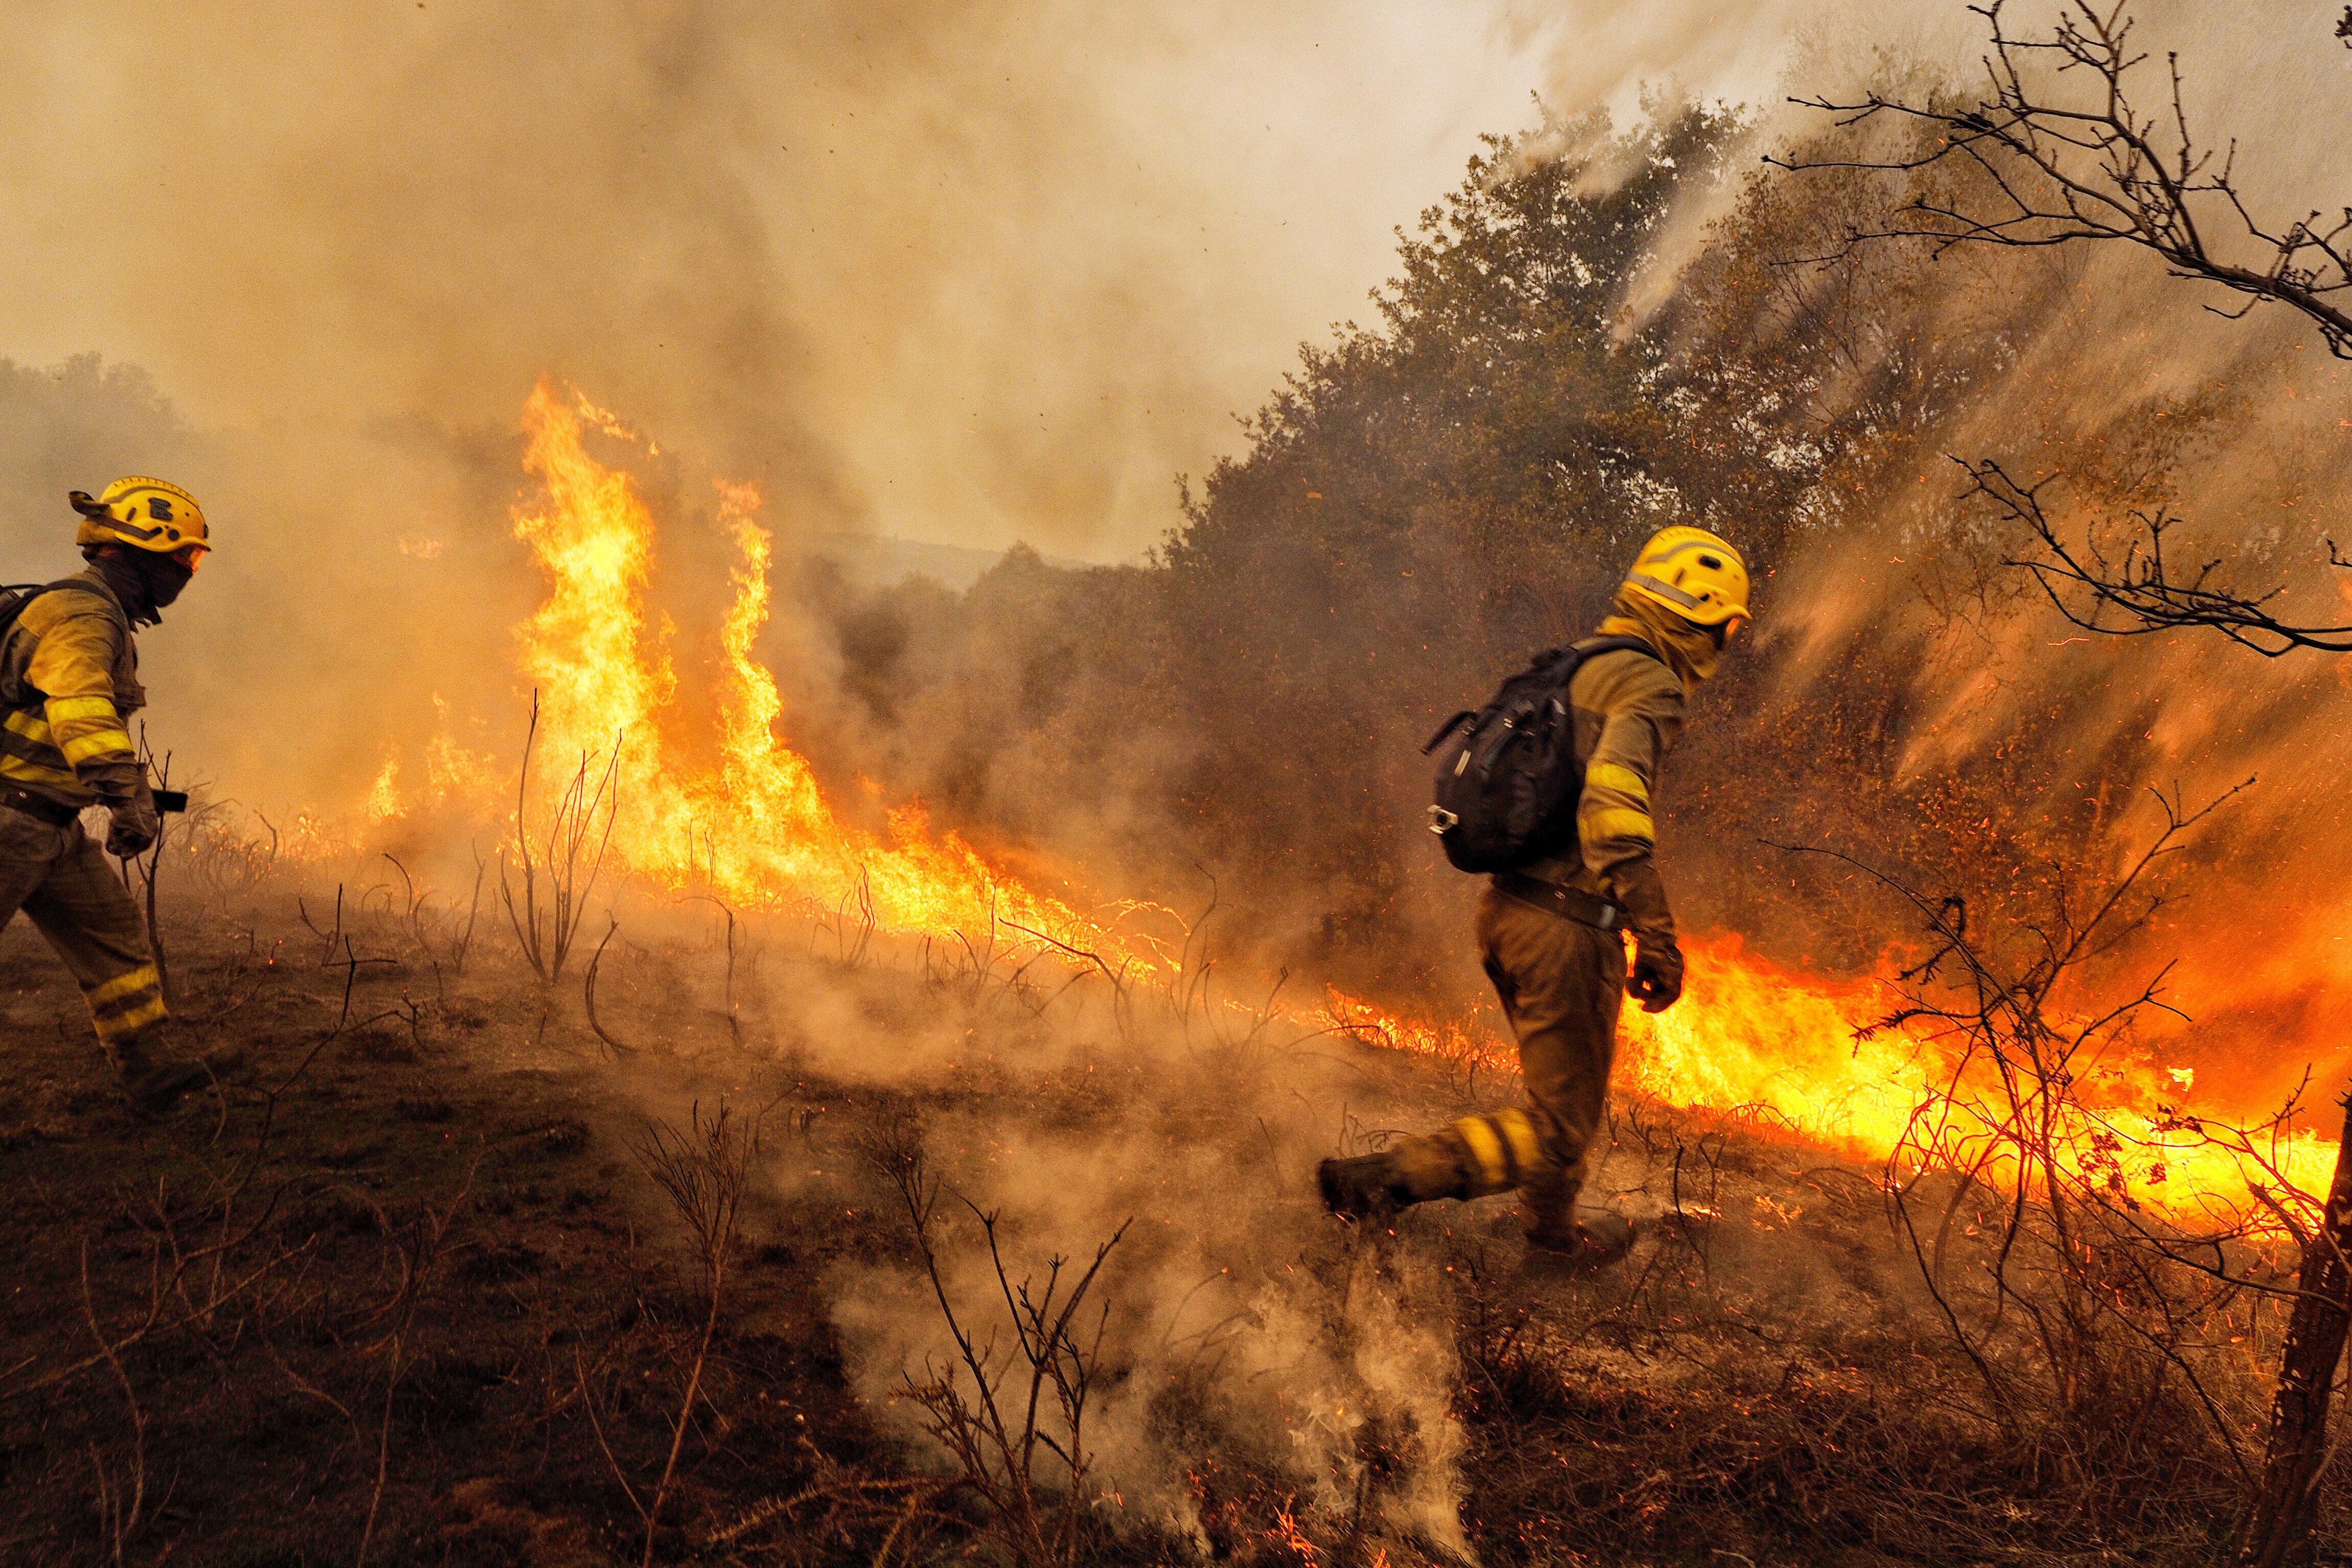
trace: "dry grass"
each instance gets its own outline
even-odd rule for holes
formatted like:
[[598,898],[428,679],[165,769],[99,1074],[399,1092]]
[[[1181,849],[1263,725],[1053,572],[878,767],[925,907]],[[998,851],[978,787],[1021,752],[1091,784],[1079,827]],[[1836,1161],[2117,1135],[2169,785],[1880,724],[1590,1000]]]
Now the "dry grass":
[[[1000,1136],[1130,1137],[1129,1107],[1153,1104],[1170,1150],[1206,1139],[1247,1209],[1299,1228],[1256,1264],[1326,1306],[1325,1344],[1350,1346],[1349,1292],[1413,1279],[1411,1310],[1451,1330],[1464,1534],[1486,1564],[2199,1562],[2229,1534],[2241,1488],[2195,1394],[2111,1327],[2097,1332],[2105,1378],[2003,1422],[1919,1269],[1916,1233],[1965,1321],[2011,1314],[1976,1346],[2018,1378],[2035,1372],[2015,1300],[1984,1286],[2000,1200],[1947,1180],[1892,1196],[1880,1178],[1756,1127],[1621,1102],[1599,1187],[1653,1222],[1622,1268],[1579,1280],[1527,1268],[1504,1204],[1429,1205],[1372,1251],[1303,1215],[1310,1196],[1254,1122],[1227,1114],[1277,1051],[1246,1017],[1182,1081],[1111,1055],[1024,1066],[1066,1010],[1013,963],[924,975],[919,958],[777,957],[772,981],[844,987],[879,1030],[938,1028],[941,1008],[996,1055],[882,1083],[827,1079],[726,972],[731,943],[685,942],[607,954],[598,1005],[644,1052],[620,1066],[517,956],[493,945],[437,994],[400,899],[318,902],[313,942],[292,914],[184,923],[173,934],[192,1005],[254,1055],[253,1077],[160,1127],[120,1116],[84,1041],[46,1024],[11,1060],[0,1173],[21,1196],[0,1221],[22,1282],[0,1313],[0,1555],[12,1562],[688,1562],[789,1564],[1227,1560],[1317,1567],[1447,1561],[1444,1544],[1392,1515],[1427,1447],[1388,1415],[1358,1428],[1329,1487],[1301,1472],[1283,1436],[1234,1426],[1249,1322],[1207,1326],[1147,1405],[1153,1451],[1171,1457],[1188,1521],[1101,1502],[1129,1478],[1098,1468],[1096,1406],[1136,1363],[1125,1346],[1150,1270],[1021,1273],[991,1247],[986,1174],[917,1128],[981,1116]],[[930,1436],[907,1437],[844,1363],[828,1272],[847,1259],[925,1279],[955,1364],[905,1367]],[[2242,1347],[2246,1308],[2206,1302],[2199,1375],[2242,1419],[2264,1384]],[[37,949],[0,952],[17,1022],[74,1001]],[[1445,1072],[1325,1037],[1311,1049],[1409,1086],[1442,1114]],[[994,1258],[995,1297],[964,1297],[945,1265]],[[940,1173],[975,1194],[950,1227]],[[2007,1289],[2034,1299],[2045,1279],[2013,1260]],[[1166,1257],[1148,1225],[1117,1256]],[[736,1105],[768,1106],[756,1143]],[[1095,1248],[1102,1235],[1024,1238]]]

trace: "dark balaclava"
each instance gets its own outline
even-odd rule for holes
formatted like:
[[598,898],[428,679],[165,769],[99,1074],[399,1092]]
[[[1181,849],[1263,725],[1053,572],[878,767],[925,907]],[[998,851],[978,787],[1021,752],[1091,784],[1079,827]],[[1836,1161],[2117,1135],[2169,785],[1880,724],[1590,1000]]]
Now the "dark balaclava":
[[1601,621],[1600,634],[1639,636],[1657,649],[1683,683],[1687,695],[1717,670],[1723,648],[1712,629],[1696,626],[1650,599],[1625,587],[1619,588],[1614,599],[1614,614]]

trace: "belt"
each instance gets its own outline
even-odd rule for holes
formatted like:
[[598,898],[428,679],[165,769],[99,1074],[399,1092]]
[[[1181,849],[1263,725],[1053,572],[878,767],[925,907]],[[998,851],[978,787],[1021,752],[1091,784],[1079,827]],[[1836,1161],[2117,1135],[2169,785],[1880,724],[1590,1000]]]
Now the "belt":
[[1625,912],[1622,908],[1596,895],[1508,869],[1493,875],[1493,885],[1501,893],[1545,911],[1604,931],[1616,931],[1622,927]]
[[0,805],[13,809],[58,827],[69,826],[77,821],[80,814],[79,809],[61,804],[16,785],[0,783]]

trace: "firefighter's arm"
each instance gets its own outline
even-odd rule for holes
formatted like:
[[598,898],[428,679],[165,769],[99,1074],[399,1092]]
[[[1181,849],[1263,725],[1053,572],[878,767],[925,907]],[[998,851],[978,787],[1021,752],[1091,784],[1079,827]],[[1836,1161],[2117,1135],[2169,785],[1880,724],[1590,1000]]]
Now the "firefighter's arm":
[[1678,682],[1662,669],[1648,667],[1605,710],[1602,731],[1586,765],[1585,786],[1579,811],[1580,839],[1587,867],[1608,885],[1613,900],[1626,911],[1626,927],[1635,937],[1636,950],[1630,985],[1647,1011],[1662,1011],[1679,995],[1683,966],[1671,910],[1652,856],[1655,836],[1651,797],[1664,755],[1680,733],[1684,697]]
[[26,673],[27,684],[44,695],[44,714],[52,741],[81,782],[100,798],[114,818],[107,847],[117,854],[136,853],[153,842],[159,826],[155,808],[116,699],[112,678],[122,632],[104,613],[77,614],[67,611],[41,628]]

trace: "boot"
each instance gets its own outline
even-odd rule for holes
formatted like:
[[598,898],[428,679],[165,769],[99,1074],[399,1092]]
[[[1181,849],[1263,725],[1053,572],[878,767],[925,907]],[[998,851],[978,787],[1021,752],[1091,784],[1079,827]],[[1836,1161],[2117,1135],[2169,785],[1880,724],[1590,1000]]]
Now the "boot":
[[1564,1218],[1531,1224],[1524,1233],[1530,1248],[1529,1262],[1541,1258],[1579,1272],[1601,1268],[1619,1261],[1628,1253],[1634,1238],[1633,1226],[1623,1215],[1606,1210],[1587,1210],[1580,1218]]
[[145,1061],[123,1073],[122,1087],[134,1112],[143,1118],[160,1117],[172,1110],[184,1094],[206,1083],[211,1076],[204,1063],[187,1060],[156,1062]]
[[242,1064],[238,1053],[224,1053],[202,1058],[153,1059],[145,1039],[126,1042],[114,1052],[114,1065],[133,1111],[142,1118],[159,1117],[171,1110],[184,1095]]
[[1335,1215],[1351,1223],[1383,1222],[1393,1215],[1406,1202],[1399,1192],[1392,1160],[1384,1153],[1344,1159],[1326,1159],[1319,1163],[1316,1175],[1324,1206]]

